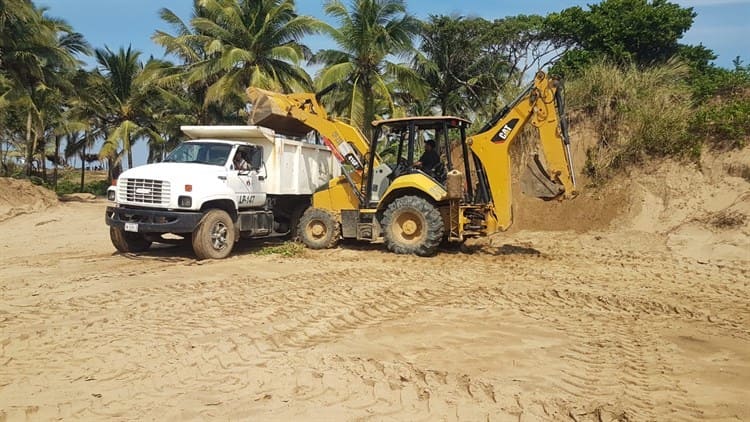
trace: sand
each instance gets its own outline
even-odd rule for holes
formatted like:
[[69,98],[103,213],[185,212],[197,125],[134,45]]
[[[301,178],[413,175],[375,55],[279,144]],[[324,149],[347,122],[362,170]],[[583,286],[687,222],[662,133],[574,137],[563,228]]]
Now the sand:
[[[241,242],[230,259],[197,262],[188,247],[159,247],[142,254],[116,254],[103,219],[105,201],[66,202],[23,212],[0,223],[0,420],[206,420],[379,420],[555,421],[750,420],[750,236],[748,219],[726,217],[749,215],[750,183],[722,161],[701,169],[669,162],[641,170],[604,191],[588,191],[568,204],[518,202],[518,224],[511,232],[468,243],[463,251],[447,250],[432,259],[393,255],[377,245],[346,244],[334,250],[308,251],[295,258],[257,255],[261,242]],[[749,149],[731,161],[741,164]]]

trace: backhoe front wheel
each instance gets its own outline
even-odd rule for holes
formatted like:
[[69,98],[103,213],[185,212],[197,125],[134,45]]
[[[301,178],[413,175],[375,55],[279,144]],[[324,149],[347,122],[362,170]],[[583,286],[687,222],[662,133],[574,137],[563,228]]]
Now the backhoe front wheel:
[[214,209],[207,212],[202,218],[192,235],[192,244],[194,252],[199,260],[208,259],[222,259],[228,256],[231,252],[235,242],[235,232],[232,219],[226,211],[218,209]]
[[120,228],[110,227],[110,236],[112,244],[119,252],[126,253],[142,252],[148,250],[152,243],[151,241],[146,239],[143,233],[127,232]]
[[393,252],[401,254],[414,254],[420,256],[429,256],[434,255],[438,246],[443,238],[444,232],[444,224],[439,210],[425,199],[415,196],[404,196],[397,199],[390,204],[384,213],[382,222],[386,246]]
[[340,239],[340,227],[339,223],[333,214],[323,209],[310,207],[305,211],[299,221],[297,233],[301,241],[308,247],[312,249],[319,249],[332,248],[336,246]]

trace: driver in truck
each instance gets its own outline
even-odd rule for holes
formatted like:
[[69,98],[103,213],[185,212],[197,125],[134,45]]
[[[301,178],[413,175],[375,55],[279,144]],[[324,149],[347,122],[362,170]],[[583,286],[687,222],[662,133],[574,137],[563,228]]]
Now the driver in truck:
[[250,170],[250,166],[246,160],[244,158],[242,152],[238,150],[235,154],[233,161],[234,169],[240,171],[246,171]]

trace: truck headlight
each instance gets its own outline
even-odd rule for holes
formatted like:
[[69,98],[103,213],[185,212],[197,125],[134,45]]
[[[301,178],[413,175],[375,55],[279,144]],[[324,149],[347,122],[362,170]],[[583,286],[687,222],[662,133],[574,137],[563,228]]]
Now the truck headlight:
[[111,189],[107,191],[107,199],[110,201],[115,201],[116,199],[116,191],[113,189]]
[[189,196],[179,196],[178,199],[178,206],[186,208],[188,208],[192,206],[192,198]]

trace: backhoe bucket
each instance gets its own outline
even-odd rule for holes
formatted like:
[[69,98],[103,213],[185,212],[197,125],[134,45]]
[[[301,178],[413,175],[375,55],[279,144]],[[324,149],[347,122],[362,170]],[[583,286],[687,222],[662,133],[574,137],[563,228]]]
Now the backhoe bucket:
[[249,119],[249,124],[263,126],[271,129],[278,133],[293,136],[303,137],[313,129],[298,120],[289,116],[287,110],[293,105],[286,99],[285,94],[280,94],[264,90],[257,88],[251,87],[247,89],[248,97],[252,106]]
[[520,179],[522,192],[523,194],[540,198],[546,200],[554,199],[564,194],[565,190],[563,185],[552,180],[544,168],[540,160],[538,155],[535,155],[533,161],[528,164]]

